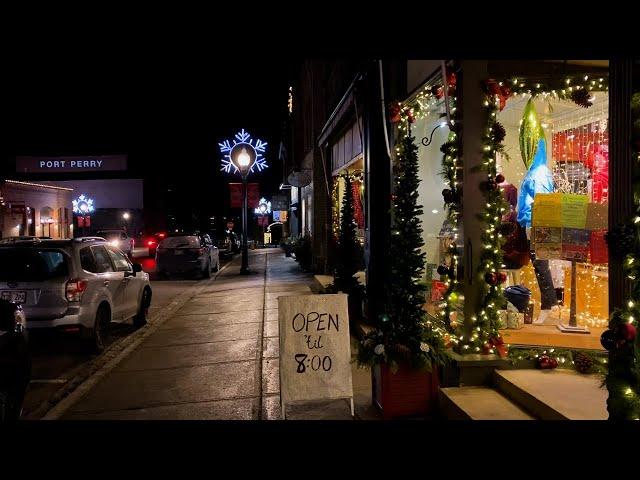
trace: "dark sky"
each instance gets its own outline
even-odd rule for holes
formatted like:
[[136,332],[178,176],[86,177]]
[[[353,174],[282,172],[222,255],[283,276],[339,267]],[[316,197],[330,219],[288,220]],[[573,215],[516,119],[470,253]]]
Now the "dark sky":
[[184,204],[215,204],[227,195],[224,185],[231,179],[220,171],[219,141],[230,138],[242,128],[269,143],[266,156],[272,167],[260,175],[261,191],[275,193],[282,175],[277,159],[277,150],[286,107],[289,79],[295,69],[295,62],[272,55],[256,55],[233,51],[225,47],[190,49],[176,44],[172,47],[154,44],[138,45],[134,48],[100,49],[36,49],[19,56],[11,65],[8,109],[1,113],[9,122],[12,145],[2,142],[2,174],[10,177],[14,172],[15,154],[56,155],[125,153],[129,155],[130,177],[150,179],[150,188],[170,179],[181,188]]

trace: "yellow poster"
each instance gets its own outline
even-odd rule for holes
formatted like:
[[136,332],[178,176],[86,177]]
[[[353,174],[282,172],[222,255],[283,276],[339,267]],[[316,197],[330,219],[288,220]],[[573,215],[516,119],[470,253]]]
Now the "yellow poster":
[[573,194],[561,194],[562,198],[562,213],[561,218],[563,227],[581,229],[585,228],[587,217],[587,209],[588,199],[587,195]]
[[537,193],[533,202],[532,221],[532,226],[557,227],[563,226],[562,209],[562,198],[563,194],[557,193],[547,193],[549,194]]

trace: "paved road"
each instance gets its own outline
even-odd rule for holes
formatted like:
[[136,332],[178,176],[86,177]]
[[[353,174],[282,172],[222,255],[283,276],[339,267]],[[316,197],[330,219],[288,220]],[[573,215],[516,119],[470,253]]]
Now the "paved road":
[[[38,418],[44,413],[41,406],[59,391],[76,375],[91,362],[95,360],[98,356],[88,354],[82,351],[82,347],[78,339],[72,336],[48,331],[30,331],[30,343],[32,354],[32,381],[27,392],[23,409],[23,418],[30,419]],[[150,310],[150,319],[157,312],[170,304],[175,297],[199,284],[199,280],[187,278],[178,278],[167,280],[155,278],[155,261],[151,258],[137,258],[143,266],[143,270],[150,273],[153,293],[153,298]],[[135,331],[130,319],[127,323],[112,324],[107,344],[107,348]]]

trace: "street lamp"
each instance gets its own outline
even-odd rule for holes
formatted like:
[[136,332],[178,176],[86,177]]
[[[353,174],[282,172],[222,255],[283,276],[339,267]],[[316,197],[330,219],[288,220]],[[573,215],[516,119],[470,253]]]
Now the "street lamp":
[[242,179],[243,203],[243,212],[242,223],[243,227],[242,240],[242,263],[240,273],[245,274],[250,273],[248,267],[247,226],[248,222],[247,217],[248,206],[247,189],[247,178],[249,174],[254,172],[255,168],[259,172],[268,167],[266,160],[263,156],[267,143],[258,139],[254,140],[244,129],[235,135],[235,139],[231,141],[227,140],[219,144],[220,149],[224,156],[222,160],[222,166],[221,170],[230,173],[240,173]]
[[129,212],[125,212],[124,214],[123,212],[123,218],[124,220],[128,220],[130,219],[130,215]]

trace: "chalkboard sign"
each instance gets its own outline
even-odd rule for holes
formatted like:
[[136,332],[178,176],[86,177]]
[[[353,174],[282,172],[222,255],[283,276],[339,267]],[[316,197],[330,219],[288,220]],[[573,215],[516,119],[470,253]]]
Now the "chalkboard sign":
[[280,356],[279,364],[282,413],[285,418],[285,404],[294,402],[350,398],[353,416],[353,402],[350,343],[347,295],[343,294],[284,296],[278,298],[279,310]]

